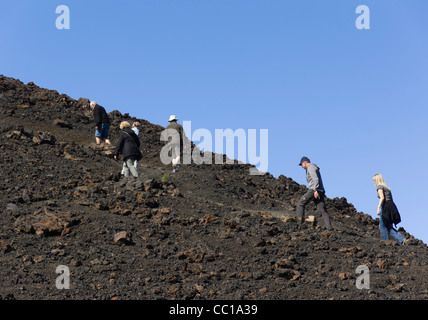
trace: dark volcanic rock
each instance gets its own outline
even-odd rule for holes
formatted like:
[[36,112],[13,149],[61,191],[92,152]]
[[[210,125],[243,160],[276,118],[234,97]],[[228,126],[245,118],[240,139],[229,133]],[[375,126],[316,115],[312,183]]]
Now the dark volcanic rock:
[[[161,127],[116,111],[111,112],[111,141],[116,144],[121,120],[140,121],[143,158],[140,162],[140,178],[124,179],[120,174],[122,163],[113,159],[111,146],[94,146],[94,126],[88,98],[74,100],[66,95],[0,75],[0,295],[0,299],[344,299],[427,299],[427,278],[428,250],[426,245],[401,228],[407,239],[405,246],[391,241],[381,242],[378,227],[378,221],[356,210],[345,198],[326,199],[335,232],[327,232],[312,205],[306,214],[316,219],[301,225],[294,219],[296,203],[307,188],[282,175],[276,179],[271,175],[253,176],[248,175],[250,165],[242,164],[204,165],[182,165],[177,173],[172,175],[169,167],[159,161]],[[56,266],[67,265],[71,273],[71,288],[67,291],[55,289]],[[362,264],[370,269],[370,290],[357,289],[356,282],[359,275],[356,270]]]

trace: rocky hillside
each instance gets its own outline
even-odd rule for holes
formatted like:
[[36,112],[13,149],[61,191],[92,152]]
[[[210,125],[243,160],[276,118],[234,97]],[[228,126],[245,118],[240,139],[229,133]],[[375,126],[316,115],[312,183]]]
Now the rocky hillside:
[[[293,219],[296,203],[307,188],[284,176],[275,179],[272,175],[250,176],[248,164],[194,165],[183,166],[174,174],[159,161],[161,127],[138,118],[143,126],[140,139],[144,156],[139,171],[141,175],[137,180],[121,178],[121,162],[112,159],[112,148],[94,146],[94,125],[88,99],[75,100],[64,94],[0,75],[0,299],[36,300],[91,299],[147,300],[160,299],[259,299],[428,299],[428,247],[400,228],[408,240],[406,245],[399,245],[394,241],[380,241],[377,219],[358,211],[344,198],[326,199],[335,232],[327,232],[312,205],[306,214],[318,218],[301,226]],[[111,140],[116,144],[121,120],[138,120],[128,115],[115,111],[110,113],[112,123]],[[61,290],[56,287],[57,266],[68,266],[70,273],[70,288]],[[370,289],[358,289],[356,268],[361,265],[368,266],[370,273]]]

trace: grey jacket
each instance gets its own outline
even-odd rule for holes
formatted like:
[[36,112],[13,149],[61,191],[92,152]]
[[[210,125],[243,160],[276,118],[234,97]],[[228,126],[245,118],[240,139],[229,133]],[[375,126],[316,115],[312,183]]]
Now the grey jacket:
[[[166,128],[168,130],[176,130],[176,132],[171,132],[169,135],[169,142],[173,144],[177,144],[180,145],[182,141],[184,145],[189,142],[189,141],[186,135],[182,126],[176,122],[172,121]],[[178,135],[174,133],[176,133],[177,131]]]
[[306,178],[309,185],[309,189],[316,191],[321,191],[319,192],[325,193],[325,191],[322,180],[319,167],[316,165],[312,163],[310,163],[307,168],[306,171]]

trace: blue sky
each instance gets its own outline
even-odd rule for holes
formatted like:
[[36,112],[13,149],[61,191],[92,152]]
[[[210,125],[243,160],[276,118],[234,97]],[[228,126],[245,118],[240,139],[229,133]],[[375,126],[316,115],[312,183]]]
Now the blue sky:
[[[425,202],[425,184],[428,179],[428,172],[425,168],[428,108],[427,86],[428,82],[428,2],[411,0],[328,0],[324,1],[244,0],[145,0],[137,1],[17,0],[0,3],[0,74],[64,93],[76,99],[83,97],[96,100],[109,111],[116,110],[165,126],[170,114],[176,114],[181,121],[191,120],[193,129],[206,128],[214,133],[215,129],[269,129],[269,172],[276,176],[283,174],[302,184],[306,184],[304,171],[296,165],[304,154],[320,166],[328,197],[346,197],[358,210],[375,216],[378,200],[371,178],[376,173],[382,173],[392,189],[395,201],[402,216],[401,226],[424,242],[428,243],[428,217]],[[70,7],[70,30],[58,30],[55,24],[58,14],[54,11],[59,4]],[[358,16],[355,11],[360,4],[370,7],[370,30],[358,30],[354,24]]]

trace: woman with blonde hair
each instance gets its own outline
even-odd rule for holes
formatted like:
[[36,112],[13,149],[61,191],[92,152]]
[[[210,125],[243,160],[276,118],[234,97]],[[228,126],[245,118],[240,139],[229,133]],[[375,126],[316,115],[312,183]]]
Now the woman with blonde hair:
[[130,122],[123,121],[120,125],[121,132],[118,137],[119,141],[116,148],[114,157],[116,160],[119,156],[119,154],[123,154],[123,172],[125,177],[129,177],[130,173],[133,177],[138,177],[138,172],[135,166],[134,167],[134,162],[141,159],[141,153],[139,149],[140,147],[140,143],[139,139],[131,128]]
[[381,240],[389,240],[389,234],[394,238],[400,243],[404,243],[405,237],[396,230],[393,226],[394,223],[395,227],[401,220],[399,212],[393,200],[391,190],[385,182],[383,177],[380,173],[373,176],[373,181],[376,187],[379,200],[378,208],[377,209],[377,213],[379,216],[379,227],[381,234]]

